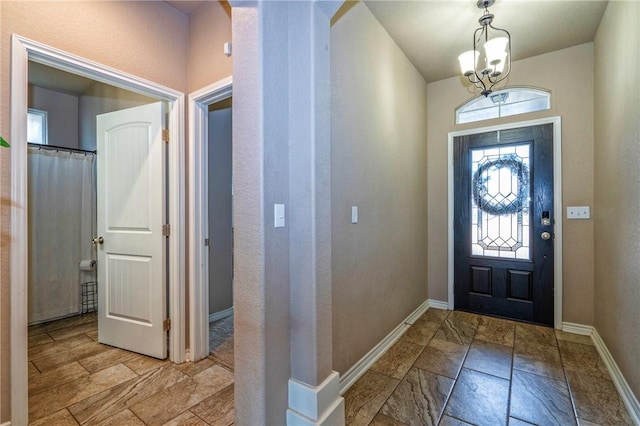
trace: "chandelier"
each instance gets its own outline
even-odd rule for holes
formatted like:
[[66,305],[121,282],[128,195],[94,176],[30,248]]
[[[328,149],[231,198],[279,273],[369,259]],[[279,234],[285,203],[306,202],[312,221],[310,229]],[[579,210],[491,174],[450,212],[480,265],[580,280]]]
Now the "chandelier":
[[[494,4],[495,0],[477,0],[477,7],[485,11],[479,19],[480,27],[475,30],[473,40],[473,50],[462,53],[458,58],[462,72],[475,87],[481,90],[481,94],[486,97],[493,92],[492,88],[507,77],[511,69],[511,41],[509,32],[503,29],[497,28],[492,25],[494,15],[489,12],[488,8]],[[480,54],[478,47],[483,42],[484,56],[478,65]],[[489,28],[495,33],[490,39]]]

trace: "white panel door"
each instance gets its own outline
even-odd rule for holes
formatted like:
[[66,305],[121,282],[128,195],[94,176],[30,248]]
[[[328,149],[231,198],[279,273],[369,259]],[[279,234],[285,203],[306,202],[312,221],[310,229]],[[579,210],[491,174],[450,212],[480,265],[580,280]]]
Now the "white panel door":
[[163,103],[156,103],[97,116],[97,231],[103,242],[97,243],[98,259],[98,340],[102,343],[162,359],[167,356],[167,344],[166,333],[163,329],[163,321],[166,317],[166,242],[162,232],[165,216],[165,161],[162,134]]

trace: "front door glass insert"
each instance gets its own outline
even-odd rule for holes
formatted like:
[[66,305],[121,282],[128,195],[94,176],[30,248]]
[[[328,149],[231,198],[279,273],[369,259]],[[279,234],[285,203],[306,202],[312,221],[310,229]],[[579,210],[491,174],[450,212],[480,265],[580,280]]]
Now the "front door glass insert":
[[530,260],[530,172],[529,174],[531,150],[530,143],[471,149],[471,171],[472,184],[471,189],[472,207],[471,240],[473,256],[480,256]]

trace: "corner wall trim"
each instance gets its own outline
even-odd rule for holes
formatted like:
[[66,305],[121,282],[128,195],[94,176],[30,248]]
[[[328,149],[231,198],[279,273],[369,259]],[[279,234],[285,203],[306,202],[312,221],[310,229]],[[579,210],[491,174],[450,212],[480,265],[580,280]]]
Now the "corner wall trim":
[[567,322],[563,322],[562,325],[561,330],[565,332],[589,336],[593,336],[594,328],[591,326],[580,324]]
[[345,422],[344,409],[344,399],[340,396],[339,387],[340,378],[338,372],[334,371],[318,386],[312,386],[294,379],[290,379],[288,384],[289,408],[287,411],[287,425],[304,426],[328,425],[335,426],[344,426]]
[[566,332],[583,335],[590,336],[598,352],[611,376],[611,378],[635,424],[640,424],[640,404],[634,394],[605,344],[599,335],[595,327],[575,323],[563,322],[561,330]]
[[356,363],[340,378],[340,394],[342,395],[370,368],[404,333],[430,306],[429,303],[430,299],[427,299],[404,320]]
[[424,302],[413,311],[403,322],[405,324],[413,325],[418,318],[423,315],[430,306],[429,305],[429,300],[427,300]]
[[619,393],[631,417],[635,424],[640,424],[640,404],[620,370],[611,354],[595,328],[594,327],[591,336],[597,350],[610,373],[615,386]]
[[228,317],[233,315],[234,309],[235,308],[231,307],[221,311],[215,312],[209,315],[209,323],[211,323]]
[[448,302],[444,301],[441,301],[433,299],[429,299],[427,300],[428,306],[429,308],[433,308],[437,309],[448,310],[449,306]]

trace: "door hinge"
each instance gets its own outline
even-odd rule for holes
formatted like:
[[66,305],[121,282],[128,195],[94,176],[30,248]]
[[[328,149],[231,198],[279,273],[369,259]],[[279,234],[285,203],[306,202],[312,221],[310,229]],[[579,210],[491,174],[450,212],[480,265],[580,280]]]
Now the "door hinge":
[[163,141],[168,143],[169,141],[169,130],[167,129],[163,129],[162,132],[162,139]]
[[166,237],[169,237],[170,235],[170,224],[164,224],[162,227],[162,235]]
[[163,322],[163,331],[169,331],[171,328],[171,319],[165,319]]
[[207,238],[205,238],[204,242],[204,246],[207,247],[208,247],[210,243],[209,244],[209,239]]

